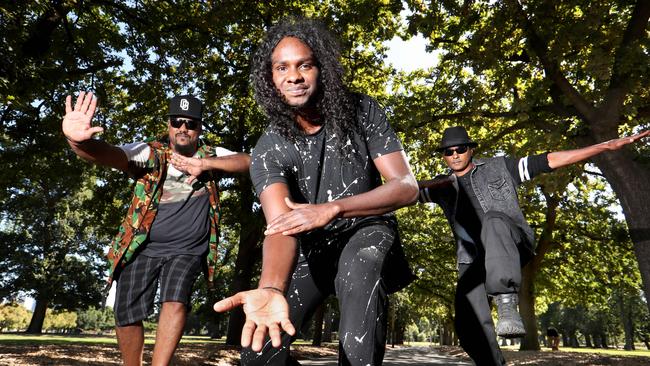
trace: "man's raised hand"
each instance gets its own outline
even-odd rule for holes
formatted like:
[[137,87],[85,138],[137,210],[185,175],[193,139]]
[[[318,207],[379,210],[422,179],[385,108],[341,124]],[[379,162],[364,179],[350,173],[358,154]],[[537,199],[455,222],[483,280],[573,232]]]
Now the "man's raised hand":
[[93,97],[93,92],[80,92],[73,109],[71,102],[71,96],[66,96],[66,112],[62,124],[62,130],[67,139],[74,143],[79,143],[91,139],[94,134],[103,132],[103,128],[98,126],[91,126],[91,121],[94,115],[96,109],[97,99]]

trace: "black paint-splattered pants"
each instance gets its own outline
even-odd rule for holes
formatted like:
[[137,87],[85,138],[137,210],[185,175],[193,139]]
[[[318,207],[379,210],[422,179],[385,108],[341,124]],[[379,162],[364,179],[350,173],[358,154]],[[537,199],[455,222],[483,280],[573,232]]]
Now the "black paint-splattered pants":
[[[386,321],[388,302],[386,290],[381,275],[385,257],[396,239],[396,232],[391,228],[382,224],[372,224],[357,229],[351,234],[327,241],[325,245],[311,246],[301,246],[301,253],[286,297],[290,307],[290,318],[296,329],[301,329],[317,308],[329,294],[335,293],[338,299],[340,312],[339,335],[339,365],[381,365],[384,356],[386,333]],[[285,333],[282,337],[283,343],[280,349],[272,348],[268,337],[262,351],[257,353],[248,348],[241,351],[241,365],[300,365],[289,355],[289,347],[293,339]]]

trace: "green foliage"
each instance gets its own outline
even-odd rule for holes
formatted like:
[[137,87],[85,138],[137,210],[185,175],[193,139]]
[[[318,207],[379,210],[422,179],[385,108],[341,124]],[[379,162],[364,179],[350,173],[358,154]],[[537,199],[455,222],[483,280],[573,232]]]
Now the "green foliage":
[[568,306],[579,304],[586,306],[606,303],[616,289],[622,288],[636,290],[640,289],[640,276],[634,254],[632,243],[627,233],[627,229],[614,210],[616,201],[612,194],[604,191],[604,182],[599,179],[589,178],[581,181],[575,180],[564,194],[560,208],[553,250],[546,254],[539,278],[537,289],[539,297],[561,300]]
[[[281,17],[300,14],[319,18],[341,38],[347,82],[353,90],[370,94],[385,105],[392,125],[399,131],[416,177],[424,180],[446,170],[435,150],[444,127],[462,123],[479,143],[478,155],[512,154],[524,155],[574,147],[594,140],[593,131],[627,133],[648,125],[648,37],[641,37],[620,51],[635,3],[610,0],[596,4],[577,1],[524,3],[524,9],[548,52],[538,52],[516,6],[523,2],[503,1],[430,2],[418,0],[353,1],[318,1],[252,2],[64,1],[11,2],[0,6],[0,100],[0,206],[0,267],[0,298],[9,299],[23,293],[45,299],[56,309],[84,309],[101,304],[104,271],[103,252],[129,202],[130,181],[123,174],[84,163],[70,151],[60,132],[64,96],[83,89],[93,90],[99,98],[99,111],[94,121],[106,129],[101,138],[118,145],[165,133],[167,98],[178,93],[194,93],[205,102],[205,140],[238,151],[250,152],[267,123],[253,100],[248,81],[249,59],[264,32]],[[640,277],[626,226],[610,208],[617,202],[602,180],[589,179],[585,172],[593,166],[575,166],[541,177],[521,188],[522,209],[539,235],[545,223],[547,198],[560,200],[557,228],[536,279],[539,313],[558,300],[566,307],[602,310],[597,304],[608,304],[615,290],[630,294],[639,288]],[[448,324],[453,317],[453,293],[456,281],[454,240],[439,208],[420,205],[398,211],[402,240],[418,281],[391,299],[402,324]],[[208,294],[200,282],[193,306],[195,332],[204,323],[212,335],[225,333],[225,317],[210,310],[212,301],[230,292],[230,286],[240,273],[235,262],[241,237],[263,223],[247,178],[223,181],[221,268],[215,292]],[[408,38],[419,33],[427,38],[442,60],[433,68],[405,74],[384,65],[385,42],[398,34]],[[592,108],[604,106],[614,93],[611,85],[624,85],[619,109],[597,115],[615,119],[614,127],[590,123],[574,97],[557,86],[548,64],[560,65],[566,79]],[[103,330],[98,309],[79,312],[79,327]],[[636,162],[649,162],[650,144],[631,149]],[[402,26],[403,3],[410,12]]]
[[113,313],[112,309],[108,307],[98,309],[92,306],[88,308],[77,312],[76,327],[84,331],[91,331],[96,333],[113,329],[115,325]]
[[451,319],[453,314],[454,291],[456,280],[455,241],[439,208],[430,208],[424,204],[399,211],[400,227],[407,257],[412,269],[417,277],[416,281],[405,290],[408,295],[402,302],[408,304],[409,321],[415,321],[425,315],[431,320],[436,319]]
[[[406,19],[405,37],[422,34],[441,61],[431,69],[397,74],[391,79],[389,104],[417,178],[429,179],[445,170],[435,150],[444,128],[453,125],[464,125],[479,144],[477,154],[481,156],[508,155],[520,156],[583,146],[648,127],[648,72],[647,53],[649,40],[642,24],[647,24],[647,3],[611,1],[595,4],[578,1],[543,2],[494,1],[438,2],[414,0],[405,2],[410,13]],[[626,226],[611,209],[616,200],[603,182],[590,182],[585,172],[593,167],[574,166],[537,178],[520,189],[520,202],[527,218],[539,236],[546,223],[548,198],[561,201],[550,248],[535,279],[538,310],[543,312],[549,303],[560,300],[567,304],[589,306],[606,303],[614,288],[620,285],[636,289],[640,287],[639,272]],[[641,143],[629,149],[632,153],[615,163],[599,161],[600,166],[623,202],[645,202],[625,209],[629,212],[642,212],[649,196],[634,189],[624,190],[622,182],[643,186],[649,171],[647,164],[648,144]],[[420,220],[430,223],[432,237],[427,244],[436,247],[438,242],[452,243],[425,215],[401,215],[402,230],[418,229]],[[448,282],[447,277],[439,275],[424,282],[432,288]],[[418,258],[421,248],[407,242],[411,257]],[[432,267],[446,268],[447,261],[439,257]],[[647,217],[628,222],[643,222],[635,225],[647,228]]]
[[[77,89],[91,89],[99,98],[99,110],[94,121],[106,129],[101,137],[111,143],[120,144],[158,135],[165,131],[164,117],[170,95],[187,92],[197,95],[205,102],[204,135],[210,142],[238,151],[250,151],[265,126],[265,120],[253,101],[248,84],[249,58],[267,28],[283,16],[302,14],[320,18],[341,37],[348,76],[354,88],[360,90],[381,90],[387,79],[382,67],[383,40],[391,39],[400,23],[397,14],[401,9],[400,1],[365,1],[350,3],[345,1],[268,3],[232,2],[213,4],[186,2],[175,3],[118,1],[97,3],[92,2],[38,2],[3,5],[1,18],[3,31],[1,47],[5,56],[0,62],[0,94],[3,98],[0,159],[11,164],[0,176],[0,186],[7,189],[0,199],[6,209],[3,214],[14,229],[7,234],[14,235],[16,246],[35,247],[41,243],[27,241],[25,233],[33,233],[36,218],[29,216],[32,207],[52,207],[50,214],[37,220],[54,224],[54,230],[63,226],[51,218],[63,203],[63,199],[85,189],[89,197],[73,209],[86,214],[84,223],[66,223],[70,228],[83,227],[92,235],[92,243],[106,242],[113,233],[128,201],[128,181],[119,174],[83,163],[67,149],[59,128],[65,94],[74,94]],[[221,297],[231,282],[240,226],[236,219],[251,221],[242,211],[250,211],[252,204],[239,206],[239,202],[253,202],[251,189],[224,181],[224,188],[231,190],[224,200],[222,286],[218,289]],[[1,295],[9,297],[22,290],[34,295],[42,291],[48,300],[58,290],[30,282],[3,286]],[[50,240],[43,257],[61,258],[66,237],[53,235],[43,228],[42,233]],[[28,270],[48,276],[71,277],[59,268],[50,265],[40,269],[17,267],[17,273]],[[78,255],[101,260],[97,247],[81,249]],[[33,191],[52,193],[48,204]],[[99,281],[103,275],[97,268],[91,274]],[[97,296],[84,296],[85,302]],[[205,316],[212,311],[206,306]]]
[[48,308],[45,319],[42,329],[59,332],[66,331],[70,331],[76,328],[77,322],[77,313],[68,311],[54,311]]
[[0,331],[9,331],[22,330],[26,328],[28,324],[31,314],[26,308],[19,304],[13,303],[9,303],[0,305]]

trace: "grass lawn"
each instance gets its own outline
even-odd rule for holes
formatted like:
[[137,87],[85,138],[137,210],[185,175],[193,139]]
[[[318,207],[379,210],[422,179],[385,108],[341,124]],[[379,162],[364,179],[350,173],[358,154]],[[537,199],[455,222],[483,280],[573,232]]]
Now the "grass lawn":
[[[613,356],[627,356],[646,357],[650,358],[650,351],[641,343],[635,344],[635,351],[629,351],[621,349],[609,348],[610,349],[590,348],[584,347],[578,348],[564,347],[560,346],[559,352],[569,352],[580,353],[597,354]],[[414,346],[428,346],[432,343],[426,342],[406,342],[405,345]],[[513,345],[509,346],[501,346],[501,349],[511,351],[519,351],[519,345]],[[541,352],[553,352],[548,348],[541,346]]]
[[[638,344],[634,346],[636,349],[632,351],[629,351],[621,349],[609,348],[611,349],[591,348],[583,347],[579,348],[565,347],[560,346],[558,352],[568,352],[581,353],[598,354],[616,356],[627,356],[650,357],[650,351],[643,344]],[[520,346],[516,345],[514,346],[503,346],[500,348],[514,351],[518,351]],[[552,352],[550,349],[542,346],[541,349],[542,352]]]

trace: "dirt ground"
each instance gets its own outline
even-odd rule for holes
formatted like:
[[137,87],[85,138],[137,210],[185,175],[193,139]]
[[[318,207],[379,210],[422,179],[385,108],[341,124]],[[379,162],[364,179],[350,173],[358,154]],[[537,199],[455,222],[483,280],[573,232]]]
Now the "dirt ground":
[[[11,345],[0,344],[0,365],[17,366],[28,366],[55,365],[59,366],[98,365],[104,366],[113,365],[122,365],[117,345]],[[184,366],[194,366],[198,365],[207,366],[216,366],[237,365],[239,358],[238,348],[224,345],[188,344],[181,344],[176,353],[173,365]],[[302,358],[306,357],[313,358],[328,355],[336,355],[336,349],[332,347],[321,347],[295,346],[296,356]],[[146,344],[144,358],[145,363],[150,364],[153,346]]]
[[[68,365],[72,366],[83,365],[121,365],[117,346],[107,345],[4,345],[0,346],[0,364],[15,366]],[[650,358],[644,357],[626,357],[564,352],[522,352],[505,350],[504,352],[509,365],[575,366],[606,365],[645,366],[650,365]],[[188,344],[181,344],[176,354],[173,364],[181,366],[200,365],[216,365],[220,366],[231,365],[236,365],[239,357],[237,348],[222,345]],[[337,351],[335,347],[323,347],[297,346],[293,349],[298,358],[316,358],[320,356],[335,355]],[[459,347],[436,347],[439,352],[464,360],[469,360],[464,352]],[[146,345],[145,352],[145,362],[150,364],[152,347]]]

